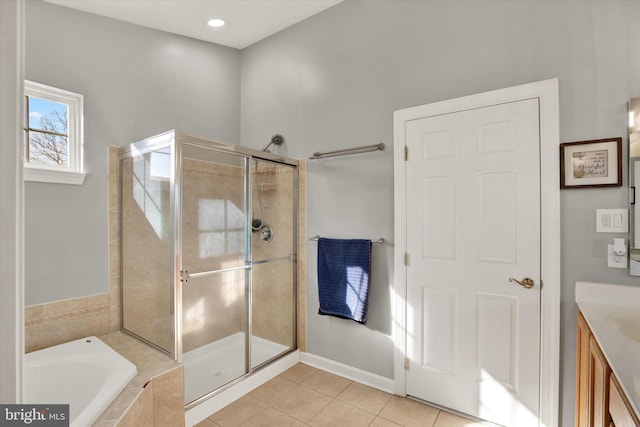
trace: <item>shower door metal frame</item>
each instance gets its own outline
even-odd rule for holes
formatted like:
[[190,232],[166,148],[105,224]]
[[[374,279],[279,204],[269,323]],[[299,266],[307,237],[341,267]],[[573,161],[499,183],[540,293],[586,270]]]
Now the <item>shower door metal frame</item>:
[[[297,188],[298,184],[297,173],[297,161],[265,152],[238,146],[223,144],[201,139],[190,135],[176,134],[174,150],[176,154],[173,172],[176,180],[173,185],[176,192],[173,208],[175,210],[174,235],[175,242],[174,249],[174,296],[175,329],[174,340],[174,357],[177,361],[182,362],[183,349],[182,336],[182,287],[185,283],[182,279],[183,266],[182,251],[182,231],[181,226],[182,212],[182,175],[183,157],[182,148],[185,144],[201,148],[244,157],[245,225],[245,266],[232,268],[245,271],[245,300],[247,311],[245,319],[247,326],[245,336],[245,373],[237,378],[186,404],[186,409],[193,407],[250,376],[257,370],[283,355],[295,350],[297,346],[297,274],[296,270],[297,262]],[[293,306],[292,333],[293,337],[292,346],[286,351],[281,353],[259,365],[252,367],[251,351],[252,327],[252,274],[254,263],[252,258],[251,219],[252,205],[253,179],[251,171],[251,163],[253,159],[282,164],[294,167],[292,203],[293,212],[292,249],[293,266],[292,277]],[[256,265],[271,262],[279,259],[268,259],[256,263]],[[205,273],[208,275],[222,272],[218,270]]]
[[[245,374],[187,404],[186,409],[191,408],[248,377],[258,370],[297,348],[297,335],[298,285],[297,281],[298,207],[298,161],[283,156],[253,149],[209,140],[172,130],[120,148],[119,153],[120,162],[127,158],[135,158],[157,150],[170,147],[170,159],[171,163],[169,185],[170,199],[170,210],[169,219],[172,237],[169,250],[173,257],[171,271],[173,278],[172,295],[173,299],[171,329],[173,347],[171,352],[124,328],[124,313],[120,312],[123,330],[182,363],[183,342],[182,337],[182,291],[183,281],[182,238],[183,156],[182,149],[185,144],[201,148],[244,157],[245,173],[244,179],[245,201],[245,266],[234,267],[235,270],[245,269],[245,299],[247,310],[245,320],[247,324],[245,343]],[[289,349],[252,368],[251,353],[252,321],[252,274],[254,263],[252,259],[251,224],[253,181],[251,170],[251,160],[265,161],[293,167],[292,222],[292,252],[289,257],[292,262],[292,290],[293,296],[292,345]],[[255,265],[285,260],[281,257],[257,261]],[[124,195],[121,190],[120,203],[122,220]],[[123,259],[120,266],[122,279],[124,263]],[[203,272],[203,274],[217,274],[220,270],[213,272]],[[120,183],[124,171],[120,167]],[[120,231],[121,243],[123,230],[121,225]]]

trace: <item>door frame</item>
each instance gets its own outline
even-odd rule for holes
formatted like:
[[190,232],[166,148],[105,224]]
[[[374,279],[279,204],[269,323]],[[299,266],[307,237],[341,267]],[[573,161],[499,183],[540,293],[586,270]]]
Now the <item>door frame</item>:
[[406,396],[406,372],[405,367],[406,347],[407,307],[406,294],[407,288],[405,258],[407,229],[406,212],[407,194],[405,151],[406,122],[427,117],[485,107],[497,104],[535,98],[539,99],[540,141],[541,240],[541,290],[540,393],[539,426],[554,427],[558,425],[559,413],[560,309],[560,237],[559,144],[559,111],[558,78],[546,80],[394,111],[394,278],[393,337],[395,346],[394,361],[394,392],[399,395]]
[[7,2],[0,0],[0,25],[2,32],[0,39],[0,85],[2,94],[0,114],[0,121],[3,125],[0,129],[0,170],[2,174],[0,185],[0,223],[1,227],[0,252],[0,310],[3,314],[3,319],[0,323],[0,344],[2,348],[0,358],[0,403],[23,403],[24,314],[25,286],[24,250],[25,244],[23,166],[21,148],[22,127],[25,51],[25,0],[18,0]]

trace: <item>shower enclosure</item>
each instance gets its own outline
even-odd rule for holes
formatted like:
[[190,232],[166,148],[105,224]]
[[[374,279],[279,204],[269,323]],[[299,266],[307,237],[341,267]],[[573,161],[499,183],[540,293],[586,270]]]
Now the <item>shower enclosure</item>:
[[121,190],[122,325],[124,330],[182,362],[185,370],[185,405],[191,407],[296,348],[296,285],[297,161],[265,152],[211,141],[172,131],[120,148]]

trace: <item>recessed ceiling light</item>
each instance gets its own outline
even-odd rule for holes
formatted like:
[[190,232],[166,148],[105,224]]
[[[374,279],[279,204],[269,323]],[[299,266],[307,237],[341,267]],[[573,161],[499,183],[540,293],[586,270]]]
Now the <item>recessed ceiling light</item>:
[[225,21],[221,19],[217,18],[213,18],[215,19],[211,19],[206,23],[211,27],[217,28],[225,25]]

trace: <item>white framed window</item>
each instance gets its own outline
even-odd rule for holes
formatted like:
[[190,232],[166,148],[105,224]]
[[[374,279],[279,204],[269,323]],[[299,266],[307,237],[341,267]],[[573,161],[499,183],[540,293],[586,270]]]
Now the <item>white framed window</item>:
[[25,80],[24,90],[25,98],[25,109],[23,121],[24,134],[23,143],[24,180],[32,181],[82,185],[86,174],[83,167],[83,95],[34,82]]

